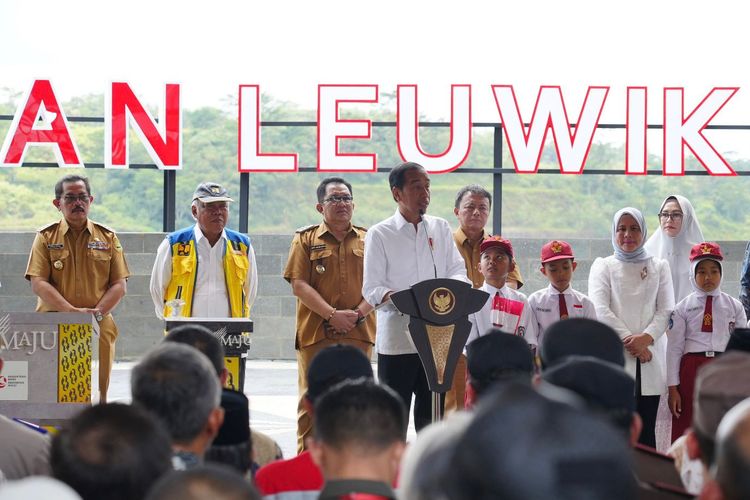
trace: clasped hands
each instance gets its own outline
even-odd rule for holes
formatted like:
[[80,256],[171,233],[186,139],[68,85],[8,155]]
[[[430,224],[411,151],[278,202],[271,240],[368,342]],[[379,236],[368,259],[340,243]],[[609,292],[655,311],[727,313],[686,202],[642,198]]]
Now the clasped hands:
[[623,344],[628,353],[636,358],[644,364],[652,360],[652,354],[648,347],[653,344],[653,339],[649,334],[643,333],[638,334],[633,334],[628,336],[623,339]]
[[360,315],[355,310],[339,310],[337,309],[328,320],[324,322],[324,327],[327,333],[340,336],[345,334],[352,330],[357,324]]

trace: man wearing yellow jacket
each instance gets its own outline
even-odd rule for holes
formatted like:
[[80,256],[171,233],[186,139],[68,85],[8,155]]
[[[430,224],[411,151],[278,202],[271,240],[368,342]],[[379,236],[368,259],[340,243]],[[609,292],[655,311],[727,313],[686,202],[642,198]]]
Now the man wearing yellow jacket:
[[199,185],[194,193],[191,210],[197,224],[168,234],[159,247],[151,276],[150,289],[157,316],[162,318],[175,316],[209,318],[232,317],[236,318],[247,317],[257,294],[257,271],[254,251],[247,235],[225,228],[229,214],[228,203],[233,201],[225,188],[216,183],[206,182]]

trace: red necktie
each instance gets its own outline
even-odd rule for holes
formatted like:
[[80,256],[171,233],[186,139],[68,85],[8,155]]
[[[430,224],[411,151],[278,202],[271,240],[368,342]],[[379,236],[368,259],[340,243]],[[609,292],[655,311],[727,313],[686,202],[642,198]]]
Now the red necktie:
[[706,303],[704,311],[701,332],[709,332],[713,332],[712,304],[712,296],[707,294],[706,299]]
[[564,294],[560,293],[558,297],[559,297],[559,307],[560,319],[566,319],[569,317],[567,309],[567,307],[565,299]]
[[493,298],[491,314],[491,321],[494,327],[502,327],[501,318],[501,308],[502,310],[501,301],[501,297],[498,291]]

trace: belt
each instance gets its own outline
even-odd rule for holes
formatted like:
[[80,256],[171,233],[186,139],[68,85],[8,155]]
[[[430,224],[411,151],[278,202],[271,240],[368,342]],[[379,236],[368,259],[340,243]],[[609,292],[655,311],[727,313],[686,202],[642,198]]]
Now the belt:
[[718,356],[724,352],[721,351],[707,351],[703,352],[695,352],[685,353],[684,356],[712,358]]

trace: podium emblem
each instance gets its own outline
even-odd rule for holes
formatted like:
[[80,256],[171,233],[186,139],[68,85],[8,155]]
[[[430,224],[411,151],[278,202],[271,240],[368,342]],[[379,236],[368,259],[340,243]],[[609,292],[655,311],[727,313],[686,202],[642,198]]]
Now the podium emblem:
[[429,297],[428,304],[433,313],[440,315],[446,315],[450,313],[455,306],[456,302],[455,296],[452,291],[443,287],[434,289]]

